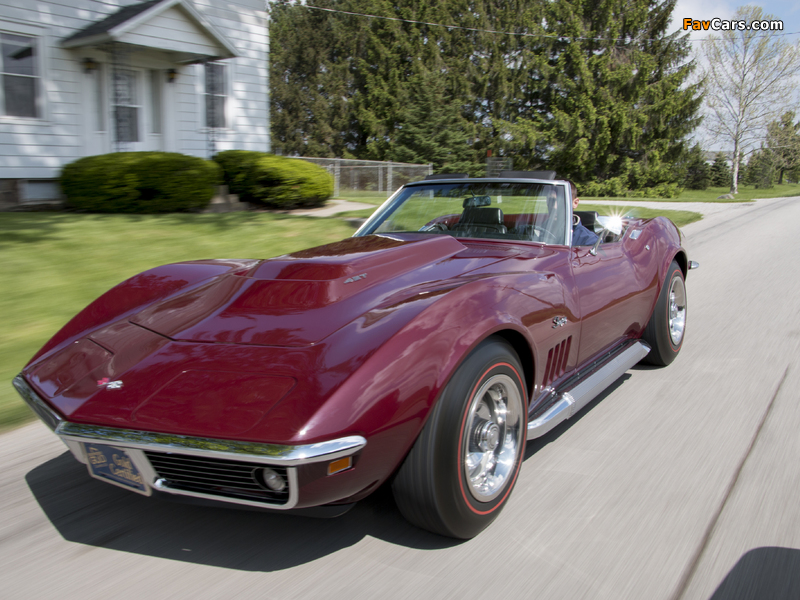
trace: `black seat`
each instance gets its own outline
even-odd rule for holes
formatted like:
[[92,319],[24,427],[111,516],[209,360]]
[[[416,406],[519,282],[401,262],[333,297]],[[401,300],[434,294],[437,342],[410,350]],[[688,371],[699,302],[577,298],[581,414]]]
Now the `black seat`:
[[464,231],[472,233],[481,233],[485,232],[506,234],[507,230],[503,220],[503,214],[501,209],[497,207],[476,207],[468,206],[464,210],[458,223],[451,228],[452,231]]
[[578,216],[583,226],[590,231],[595,232],[595,224],[597,220],[598,214],[596,211],[574,211],[574,214]]

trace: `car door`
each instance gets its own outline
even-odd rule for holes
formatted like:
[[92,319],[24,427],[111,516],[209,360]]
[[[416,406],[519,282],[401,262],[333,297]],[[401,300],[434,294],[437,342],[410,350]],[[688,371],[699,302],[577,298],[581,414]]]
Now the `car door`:
[[637,335],[647,323],[652,308],[651,295],[655,272],[652,259],[634,261],[630,254],[631,246],[625,235],[622,241],[600,244],[596,255],[592,255],[590,246],[572,246],[572,270],[581,314],[580,337],[577,360],[579,366],[612,347],[623,339]]

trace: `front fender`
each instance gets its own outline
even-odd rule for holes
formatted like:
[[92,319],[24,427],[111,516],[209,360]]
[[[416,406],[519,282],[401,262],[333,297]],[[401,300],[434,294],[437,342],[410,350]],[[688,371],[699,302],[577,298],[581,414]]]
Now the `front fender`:
[[681,241],[681,235],[677,226],[665,217],[657,217],[650,222],[650,227],[655,228],[654,235],[659,258],[659,292],[663,284],[670,266],[673,260],[677,262],[681,268],[685,278],[687,274],[688,264],[686,252],[682,246]]
[[440,394],[466,356],[483,340],[497,332],[510,330],[532,347],[533,343],[527,327],[522,323],[512,305],[519,293],[507,286],[508,278],[498,277],[489,283],[485,280],[470,283],[452,291],[416,316],[385,343],[354,373],[341,385],[306,424],[306,434],[313,439],[324,439],[346,434],[363,436],[369,441],[359,460],[358,469],[365,483],[385,481],[401,463],[419,434]]

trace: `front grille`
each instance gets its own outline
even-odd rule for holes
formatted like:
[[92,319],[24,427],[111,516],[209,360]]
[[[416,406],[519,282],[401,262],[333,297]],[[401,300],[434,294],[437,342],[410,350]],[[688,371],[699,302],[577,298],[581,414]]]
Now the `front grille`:
[[[158,476],[166,481],[166,485],[172,490],[199,493],[226,498],[262,502],[266,504],[286,504],[289,499],[289,481],[286,467],[267,465],[249,462],[190,455],[144,451],[147,457]],[[267,467],[283,476],[286,486],[280,493],[269,489],[264,485],[261,470]]]

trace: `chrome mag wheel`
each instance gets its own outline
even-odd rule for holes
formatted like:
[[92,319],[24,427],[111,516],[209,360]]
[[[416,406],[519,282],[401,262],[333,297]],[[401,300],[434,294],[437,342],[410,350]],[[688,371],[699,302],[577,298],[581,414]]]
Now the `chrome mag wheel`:
[[671,282],[669,293],[668,308],[668,325],[669,333],[673,346],[680,346],[684,334],[686,322],[686,291],[684,282],[681,277],[674,277]]
[[490,502],[506,489],[506,485],[516,472],[523,434],[524,420],[524,403],[517,385],[507,374],[497,374],[484,381],[471,401],[466,421],[466,431],[470,433],[464,437],[462,452],[464,469],[469,491],[473,498],[479,502]]
[[513,347],[503,338],[492,336],[479,343],[461,363],[441,393],[432,412],[394,479],[392,489],[398,507],[405,518],[421,528],[453,538],[468,539],[477,535],[497,517],[507,502],[516,482],[523,461],[527,429],[527,402],[524,370]]

